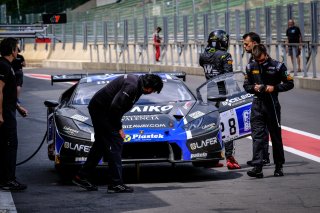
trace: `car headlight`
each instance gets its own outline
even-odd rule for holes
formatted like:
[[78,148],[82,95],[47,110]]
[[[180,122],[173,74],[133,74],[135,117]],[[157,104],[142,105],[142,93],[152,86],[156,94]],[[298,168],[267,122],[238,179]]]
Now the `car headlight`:
[[194,129],[198,128],[202,125],[203,119],[203,117],[199,117],[201,118],[198,118],[190,122],[183,126],[185,127],[183,127],[186,131],[190,131]]
[[92,133],[93,134],[94,132],[93,127],[89,125],[79,121],[75,120],[74,121],[75,123],[79,129],[83,131],[88,133]]

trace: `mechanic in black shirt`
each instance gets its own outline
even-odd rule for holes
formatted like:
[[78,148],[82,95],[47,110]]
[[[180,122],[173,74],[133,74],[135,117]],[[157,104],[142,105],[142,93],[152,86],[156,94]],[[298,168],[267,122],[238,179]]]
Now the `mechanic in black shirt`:
[[[232,66],[233,62],[231,54],[227,52],[229,45],[229,35],[225,31],[221,30],[215,30],[210,33],[208,39],[208,44],[204,52],[200,54],[199,63],[203,67],[206,79],[210,79],[218,75],[234,71]],[[234,151],[234,144],[233,140],[225,143],[225,154],[227,161],[227,169],[240,169],[241,167],[235,159],[233,155]],[[224,164],[219,163],[213,166],[216,167],[220,167]]]
[[108,158],[108,165],[110,170],[112,182],[108,187],[108,193],[119,192],[133,192],[133,189],[123,184],[122,175],[122,167],[121,158],[123,142],[125,135],[122,128],[122,116],[131,109],[138,100],[142,94],[150,94],[154,92],[160,93],[162,89],[163,85],[162,79],[157,75],[153,74],[138,75],[126,74],[115,79],[97,92],[91,100],[88,107],[95,133],[95,141],[91,148],[87,159],[83,166],[78,173],[73,179],[73,183],[90,191],[94,191],[98,189],[95,185],[89,182],[87,178],[92,172],[98,164],[105,152],[107,152]]
[[17,191],[24,190],[28,187],[26,185],[18,182],[15,176],[16,168],[17,150],[18,144],[17,131],[16,110],[19,109],[21,113],[25,116],[27,115],[27,110],[20,106],[17,102],[17,91],[15,75],[13,70],[11,66],[11,62],[17,57],[18,51],[18,41],[13,38],[6,38],[1,41],[0,46],[0,52],[2,57],[0,59],[0,187],[4,190],[13,190]]
[[[259,35],[257,33],[253,32],[250,32],[243,35],[243,43],[244,49],[247,53],[251,54],[252,52],[253,47],[256,45],[261,43],[261,39]],[[270,156],[269,149],[269,133],[267,129],[266,130],[266,135],[264,147],[263,156],[263,166],[270,165],[270,161],[269,154]],[[251,55],[249,60],[249,64],[250,63],[254,62],[254,58]],[[252,160],[248,160],[250,161],[247,161],[247,165],[252,166]]]
[[289,44],[286,48],[286,52],[287,52],[291,59],[292,64],[294,63],[293,58],[293,49],[295,49],[296,56],[297,60],[298,68],[298,72],[301,72],[301,68],[300,57],[301,51],[300,46],[291,46],[290,44],[294,43],[297,44],[301,44],[302,42],[302,38],[300,28],[296,26],[293,19],[289,19],[288,22],[288,27],[286,31],[287,40],[286,43]]
[[20,49],[18,49],[18,51],[17,58],[12,61],[12,67],[15,73],[17,85],[17,91],[18,103],[20,103],[19,98],[21,90],[21,88],[23,84],[23,67],[27,66],[26,65],[24,57],[20,54]]
[[250,117],[253,145],[253,158],[252,163],[255,167],[246,173],[251,177],[263,178],[263,174],[262,170],[263,164],[263,151],[264,141],[266,137],[266,127],[268,128],[271,138],[272,143],[273,155],[275,165],[274,177],[283,176],[283,165],[285,161],[282,139],[281,133],[280,112],[281,107],[278,98],[278,93],[288,91],[294,87],[293,78],[287,72],[286,66],[282,63],[272,59],[267,53],[266,47],[261,44],[253,46],[252,55],[255,60],[247,65],[246,70],[246,74],[244,84],[244,89],[249,93],[255,94],[254,95],[251,111],[251,119]]

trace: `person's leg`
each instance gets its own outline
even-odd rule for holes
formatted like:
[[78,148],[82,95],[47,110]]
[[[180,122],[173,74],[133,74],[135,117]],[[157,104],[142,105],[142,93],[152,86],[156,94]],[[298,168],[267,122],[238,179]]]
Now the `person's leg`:
[[227,168],[230,169],[239,169],[241,168],[239,164],[235,159],[233,155],[234,153],[234,141],[232,140],[225,143],[225,154],[227,162]]
[[118,131],[113,131],[109,136],[110,149],[109,152],[109,161],[108,161],[111,175],[112,183],[110,184],[114,185],[123,184],[122,173],[122,154],[123,140]]
[[299,48],[297,51],[297,56],[296,56],[298,67],[298,72],[301,72],[301,62],[300,57],[301,51]]
[[273,105],[275,106],[269,108],[269,112],[270,116],[268,116],[268,120],[267,124],[269,129],[272,143],[273,154],[274,162],[276,166],[274,174],[274,176],[284,176],[282,168],[285,161],[284,151],[283,147],[281,131],[281,108],[279,102],[275,99]]
[[263,162],[263,148],[265,137],[265,127],[266,129],[265,119],[263,113],[263,102],[259,100],[255,99],[254,98],[251,110],[251,119],[250,117],[253,145],[253,153],[252,164],[254,167],[253,169],[247,172],[248,176],[253,177],[262,178],[263,176],[262,170]]
[[7,118],[5,132],[6,130],[5,136],[6,150],[4,154],[4,174],[5,174],[4,178],[5,180],[3,186],[2,184],[2,189],[5,190],[10,190],[19,191],[27,189],[27,185],[20,183],[16,180],[16,170],[17,152],[18,144],[17,129],[17,125],[15,117],[15,112],[6,112],[11,114],[10,119],[8,119]]
[[156,45],[156,61],[159,61],[160,55],[160,46],[158,45]]

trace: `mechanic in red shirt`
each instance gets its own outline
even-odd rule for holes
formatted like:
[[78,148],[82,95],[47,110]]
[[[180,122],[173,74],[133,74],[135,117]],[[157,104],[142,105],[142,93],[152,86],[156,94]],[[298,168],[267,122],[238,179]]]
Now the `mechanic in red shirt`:
[[160,51],[161,39],[162,39],[159,34],[160,33],[162,29],[161,27],[157,27],[153,35],[153,41],[155,49],[155,58],[158,63],[160,60],[160,54],[161,56]]

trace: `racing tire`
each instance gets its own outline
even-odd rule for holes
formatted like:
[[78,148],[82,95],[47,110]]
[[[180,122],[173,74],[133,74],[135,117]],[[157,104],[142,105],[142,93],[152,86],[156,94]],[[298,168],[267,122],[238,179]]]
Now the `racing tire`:
[[80,168],[80,166],[71,166],[55,164],[55,168],[61,181],[64,182],[71,182],[72,179],[77,172]]
[[211,168],[215,167],[214,165],[218,164],[219,162],[219,160],[214,160],[216,161],[202,161],[192,162],[192,164],[194,167],[198,167]]

